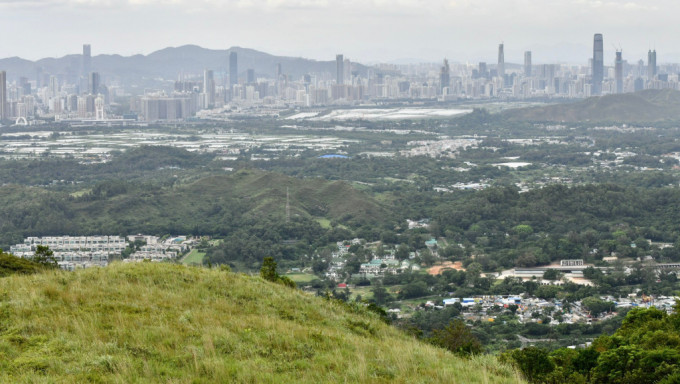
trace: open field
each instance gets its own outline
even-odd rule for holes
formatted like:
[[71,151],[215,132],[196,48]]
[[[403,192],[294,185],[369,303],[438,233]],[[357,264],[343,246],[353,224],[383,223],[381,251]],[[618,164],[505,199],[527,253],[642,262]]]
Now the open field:
[[288,277],[292,280],[297,283],[306,283],[310,282],[315,279],[318,279],[318,277],[312,274],[302,273],[293,273],[284,275]]
[[196,249],[192,249],[182,260],[182,264],[189,265],[202,265],[202,262],[205,255],[205,252],[200,252]]

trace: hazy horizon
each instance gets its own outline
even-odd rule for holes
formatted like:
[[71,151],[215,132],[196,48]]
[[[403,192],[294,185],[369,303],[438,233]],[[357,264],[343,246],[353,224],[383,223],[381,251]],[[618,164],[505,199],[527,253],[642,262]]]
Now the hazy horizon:
[[638,1],[552,0],[541,2],[541,7],[527,0],[445,1],[400,0],[396,1],[270,0],[219,1],[215,0],[0,0],[2,32],[9,37],[0,49],[0,57],[19,57],[30,60],[80,53],[84,43],[92,44],[92,54],[145,55],[164,48],[192,44],[211,49],[226,49],[235,46],[254,49],[276,55],[331,61],[338,52],[359,63],[394,62],[406,59],[427,62],[439,62],[445,57],[458,62],[496,61],[497,44],[504,42],[506,62],[521,63],[524,50],[532,50],[535,63],[559,62],[585,64],[592,53],[593,33],[603,33],[605,42],[605,63],[614,62],[614,46],[623,48],[624,58],[632,63],[645,57],[649,47],[658,50],[658,63],[680,61],[680,53],[673,38],[680,28],[672,19],[680,4],[667,0]]

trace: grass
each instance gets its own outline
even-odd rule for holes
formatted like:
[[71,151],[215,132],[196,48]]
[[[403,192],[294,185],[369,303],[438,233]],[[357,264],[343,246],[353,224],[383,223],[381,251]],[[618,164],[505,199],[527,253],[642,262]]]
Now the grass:
[[331,302],[253,277],[223,271],[164,263],[114,263],[106,268],[93,268],[74,272],[54,271],[25,276],[14,275],[0,279],[0,382],[25,383],[61,383],[84,382],[117,383],[209,383],[220,382],[243,383],[521,383],[517,373],[491,356],[480,356],[468,360],[459,358],[441,349],[414,340],[360,308]]
[[71,193],[70,192],[70,196],[77,198],[85,195],[91,192],[93,190],[90,188],[88,189],[79,190]]
[[304,273],[291,273],[285,275],[297,283],[308,283],[315,279],[318,279],[318,277],[312,274]]
[[326,229],[330,229],[331,227],[331,222],[329,219],[323,218],[317,218],[316,220],[322,228]]
[[187,265],[198,265],[198,266],[202,265],[203,259],[207,253],[203,252],[199,252],[197,249],[193,249],[182,259],[181,263]]

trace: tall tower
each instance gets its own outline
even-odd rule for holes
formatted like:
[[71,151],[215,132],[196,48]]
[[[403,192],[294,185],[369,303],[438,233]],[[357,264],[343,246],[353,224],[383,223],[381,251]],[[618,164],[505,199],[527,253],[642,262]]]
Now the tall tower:
[[603,38],[602,34],[595,34],[594,37],[592,69],[592,95],[600,95],[602,92],[602,84],[604,72],[603,44]]
[[623,66],[622,51],[617,49],[616,53],[615,66],[615,75],[616,89],[616,93],[623,93]]
[[89,44],[84,44],[83,46],[82,61],[82,76],[87,76],[91,71],[91,45]]
[[648,80],[653,80],[657,73],[656,55],[656,51],[654,50],[649,50],[648,55],[648,63],[647,74]]
[[290,222],[290,210],[289,191],[289,187],[287,187],[286,205],[285,210],[286,208],[286,221],[287,223]]
[[342,54],[338,54],[337,56],[336,54],[336,83],[340,85],[340,84],[344,84],[344,58]]
[[449,87],[450,85],[450,69],[449,64],[447,59],[444,59],[444,63],[440,71],[440,93],[443,94],[444,88]]
[[229,61],[229,70],[230,84],[233,88],[233,86],[238,84],[238,60],[237,53],[235,52],[230,52]]
[[505,74],[504,55],[504,45],[505,44],[501,43],[498,48],[498,63],[497,68],[498,76],[502,78],[503,78]]
[[532,52],[530,51],[525,51],[524,54],[524,74],[527,78],[532,76]]
[[100,80],[100,76],[98,72],[91,72],[89,73],[88,82],[88,93],[95,96],[99,93]]
[[8,108],[7,98],[6,75],[6,71],[0,71],[0,120],[4,120],[8,118]]
[[203,90],[205,97],[205,106],[210,107],[214,106],[215,100],[215,87],[214,74],[213,70],[209,70],[205,69],[204,72],[204,79]]
[[105,103],[103,98],[99,95],[95,100],[95,116],[96,120],[101,121],[106,119],[105,114],[104,107]]
[[55,98],[60,95],[59,94],[60,90],[60,85],[57,77],[55,76],[50,76],[49,78],[48,93],[50,98]]

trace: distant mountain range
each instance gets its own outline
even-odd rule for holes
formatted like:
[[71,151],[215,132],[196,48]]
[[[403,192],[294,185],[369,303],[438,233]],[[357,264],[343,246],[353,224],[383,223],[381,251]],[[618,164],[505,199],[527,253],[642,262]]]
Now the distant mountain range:
[[[98,72],[107,82],[120,81],[127,84],[136,83],[141,85],[154,80],[173,80],[178,78],[180,74],[201,75],[205,69],[215,70],[216,81],[220,81],[224,73],[229,72],[229,56],[232,51],[238,54],[238,67],[239,77],[245,77],[247,69],[254,69],[256,76],[263,77],[275,77],[277,63],[282,65],[282,73],[297,78],[308,73],[336,73],[336,60],[319,61],[296,57],[275,56],[248,48],[234,47],[224,50],[212,50],[193,45],[186,46],[165,48],[147,55],[122,56],[118,55],[98,55],[92,57],[92,70]],[[10,81],[23,76],[30,80],[35,79],[39,72],[52,75],[64,76],[68,80],[78,79],[82,64],[82,55],[68,55],[60,58],[48,58],[32,61],[16,57],[0,59],[0,70],[5,70]],[[367,66],[352,62],[352,70],[365,75]]]
[[589,98],[575,102],[528,108],[509,110],[503,113],[503,117],[509,120],[520,121],[533,121],[572,122],[586,121],[601,122],[625,122],[634,123],[668,121],[680,121],[680,91],[666,89],[662,90],[646,90],[637,92]]

